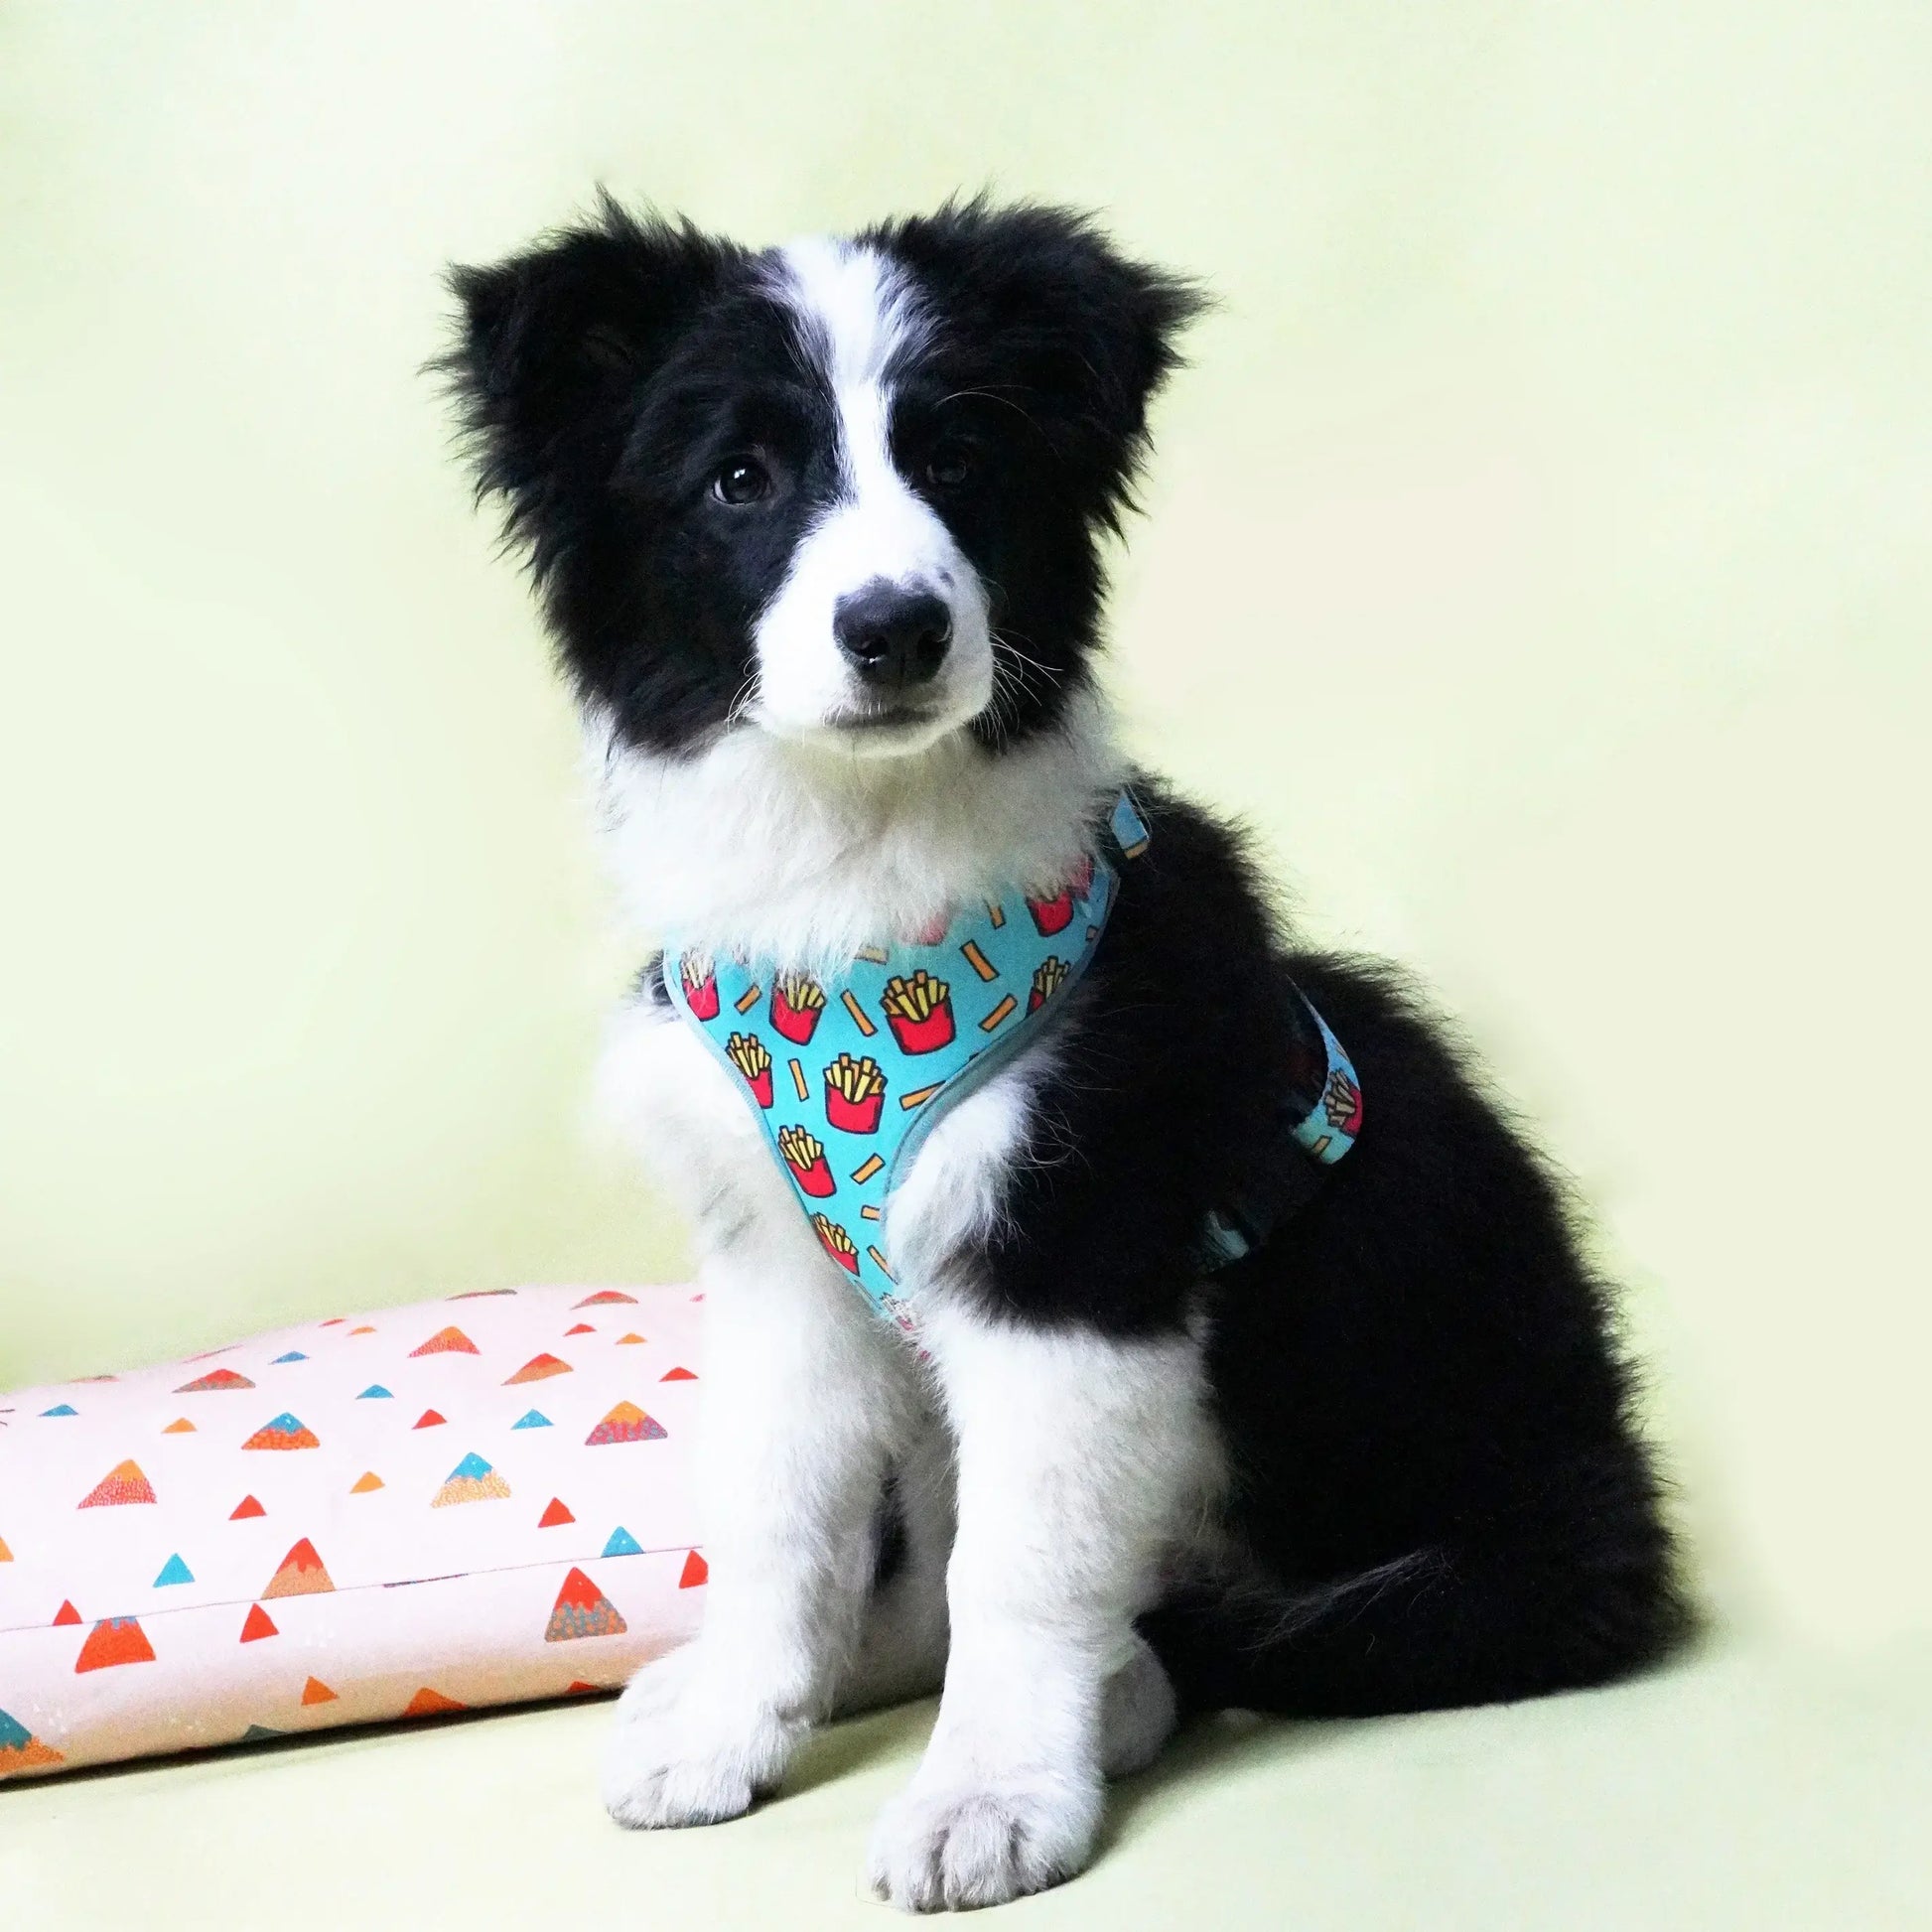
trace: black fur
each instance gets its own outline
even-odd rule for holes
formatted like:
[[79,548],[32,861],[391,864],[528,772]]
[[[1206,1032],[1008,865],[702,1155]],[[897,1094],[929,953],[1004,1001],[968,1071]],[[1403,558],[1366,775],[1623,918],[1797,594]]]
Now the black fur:
[[[495,267],[455,269],[451,281],[465,312],[458,346],[441,362],[465,415],[483,493],[504,498],[508,537],[526,550],[567,668],[581,694],[609,704],[629,741],[658,754],[696,748],[723,726],[753,672],[752,623],[782,578],[799,533],[833,493],[830,396],[788,310],[769,293],[769,261],[682,226],[634,216],[606,200],[596,216]],[[866,237],[913,274],[934,327],[928,344],[897,371],[890,435],[897,464],[915,479],[941,447],[971,456],[967,483],[942,494],[924,485],[992,594],[992,626],[1002,642],[999,698],[973,726],[987,743],[1015,742],[1054,723],[1094,648],[1103,587],[1098,545],[1124,509],[1145,439],[1147,398],[1175,361],[1173,335],[1200,304],[1186,283],[1116,256],[1087,222],[1058,210],[970,204],[880,227]],[[720,512],[707,487],[727,456],[755,445],[778,467],[782,486],[758,516]]]
[[[980,1292],[1014,1319],[1127,1334],[1173,1331],[1205,1311],[1215,1407],[1234,1469],[1228,1554],[1213,1569],[1173,1577],[1146,1627],[1186,1701],[1312,1713],[1371,1712],[1488,1701],[1611,1679],[1658,1655],[1685,1622],[1654,1474],[1636,1432],[1603,1292],[1581,1255],[1562,1194],[1410,990],[1388,969],[1293,952],[1236,838],[1150,780],[1140,792],[1154,840],[1127,866],[1109,932],[1071,1005],[1060,1064],[1039,1095],[1031,1157],[1012,1177],[1007,1224],[981,1255]],[[579,690],[613,707],[631,742],[659,753],[693,750],[722,728],[750,667],[750,622],[825,490],[825,395],[753,254],[606,207],[598,218],[497,269],[458,271],[467,331],[449,364],[478,441],[483,488],[503,493]],[[995,751],[1052,724],[1094,649],[1102,589],[1100,546],[1128,503],[1152,392],[1175,363],[1174,334],[1200,304],[1188,284],[1121,258],[1078,216],[973,204],[880,226],[865,238],[903,265],[934,327],[895,378],[893,456],[911,480],[941,445],[970,450],[969,484],[930,497],[994,592],[996,629],[1027,654],[975,728]],[[1291,974],[1342,1038],[1362,1078],[1366,1117],[1359,1144],[1273,1242],[1197,1290],[1200,1222],[1271,1145],[1271,1073],[1291,1050]],[[705,497],[720,459],[748,438],[776,451],[788,474],[768,517],[720,519]]]
[[1100,538],[1118,529],[1147,442],[1147,402],[1178,361],[1174,339],[1205,304],[1197,289],[1177,277],[1120,257],[1085,218],[1042,207],[995,211],[981,201],[879,226],[864,237],[908,267],[937,323],[932,343],[901,374],[892,425],[896,462],[910,475],[940,440],[967,446],[975,457],[970,489],[942,506],[948,525],[994,595],[994,631],[1026,654],[1006,661],[1008,688],[973,727],[986,743],[1017,739],[1053,722],[1096,645],[1104,590]]
[[1237,1185],[1254,1149],[1270,1147],[1270,1073],[1289,1053],[1290,977],[1308,993],[1351,1053],[1366,1101],[1361,1140],[1275,1240],[1207,1284],[1214,1405],[1236,1477],[1229,1521],[1236,1553],[1215,1573],[1177,1577],[1146,1628],[1186,1700],[1326,1715],[1483,1702],[1604,1680],[1658,1655],[1684,1624],[1652,1469],[1630,1422],[1628,1378],[1613,1345],[1604,1293],[1581,1257],[1561,1190],[1471,1077],[1416,995],[1389,968],[1284,950],[1238,840],[1147,779],[1137,792],[1154,836],[1147,854],[1128,864],[1108,935],[1084,978],[1061,1066],[1036,1099],[1036,1139],[1012,1184],[1009,1229],[986,1255],[986,1294],[1035,1317],[1125,1333],[1181,1326],[1194,1300],[1188,1258],[1203,1214]]

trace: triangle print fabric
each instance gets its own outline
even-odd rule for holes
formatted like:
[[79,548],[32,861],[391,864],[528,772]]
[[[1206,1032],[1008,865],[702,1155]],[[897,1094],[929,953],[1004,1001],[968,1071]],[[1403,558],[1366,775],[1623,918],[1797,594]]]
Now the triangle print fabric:
[[529,1287],[304,1324],[173,1364],[0,1397],[0,1782],[155,1752],[618,1687],[643,1662],[690,1636],[701,1617],[706,1574],[687,1458],[703,1383],[698,1305],[690,1286],[655,1288]]

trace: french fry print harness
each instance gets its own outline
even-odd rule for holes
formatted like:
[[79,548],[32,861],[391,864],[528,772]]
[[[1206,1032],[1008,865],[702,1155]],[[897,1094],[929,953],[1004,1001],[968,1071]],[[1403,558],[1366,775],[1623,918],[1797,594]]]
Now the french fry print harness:
[[[715,957],[672,942],[664,954],[663,983],[674,1008],[702,1035],[747,1099],[820,1243],[883,1316],[909,1332],[915,1325],[885,1245],[886,1202],[939,1119],[1018,1055],[1085,971],[1104,933],[1120,882],[1115,861],[1130,862],[1148,848],[1149,832],[1129,794],[1122,792],[1107,821],[1108,854],[1096,853],[1050,897],[1015,888],[959,912],[942,931],[862,950],[835,980],[787,970],[766,961]],[[1319,1080],[1299,1079],[1289,1106],[1294,1140],[1317,1164],[1333,1163],[1351,1146],[1361,1109],[1352,1067],[1311,1007],[1308,1038],[1324,1060]],[[1263,1212],[1248,1202],[1210,1215],[1201,1243],[1203,1267],[1223,1266],[1266,1235]],[[1331,1105],[1329,1072],[1340,1072],[1349,1105]]]

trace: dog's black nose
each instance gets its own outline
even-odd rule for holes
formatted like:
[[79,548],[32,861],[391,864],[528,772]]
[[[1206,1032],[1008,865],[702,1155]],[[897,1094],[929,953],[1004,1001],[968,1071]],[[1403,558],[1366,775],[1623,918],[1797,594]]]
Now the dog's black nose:
[[875,582],[840,600],[835,607],[833,626],[837,643],[865,683],[883,688],[901,689],[929,682],[939,670],[950,642],[951,622],[947,604],[931,591],[907,589],[885,582]]

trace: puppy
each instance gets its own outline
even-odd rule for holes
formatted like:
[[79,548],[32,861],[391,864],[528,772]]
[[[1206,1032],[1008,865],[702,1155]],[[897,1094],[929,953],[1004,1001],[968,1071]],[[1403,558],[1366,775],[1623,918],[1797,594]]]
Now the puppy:
[[974,202],[833,239],[757,251],[610,205],[506,262],[454,272],[464,320],[448,362],[486,494],[500,495],[594,744],[605,835],[630,917],[668,946],[613,1028],[604,1088],[696,1219],[706,1304],[710,1598],[702,1637],[639,1673],[620,1702],[604,1796],[619,1822],[644,1828],[730,1819],[777,1786],[807,1729],[830,1714],[944,1691],[919,1771],[878,1823],[868,1872],[878,1894],[913,1910],[993,1904],[1066,1879],[1092,1856],[1106,1780],[1148,1764],[1183,1711],[1233,1706],[1323,1717],[1483,1703],[1608,1681],[1658,1655],[1684,1623],[1668,1540],[1599,1286],[1581,1257],[1558,1190],[1395,973],[1302,950],[1279,925],[1238,834],[1123,760],[1096,678],[1106,540],[1118,530],[1196,290],[1122,254],[1078,214]]

